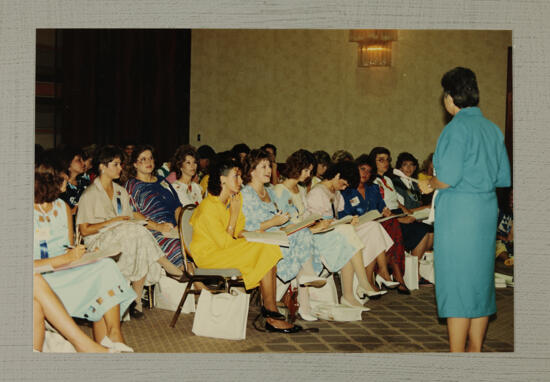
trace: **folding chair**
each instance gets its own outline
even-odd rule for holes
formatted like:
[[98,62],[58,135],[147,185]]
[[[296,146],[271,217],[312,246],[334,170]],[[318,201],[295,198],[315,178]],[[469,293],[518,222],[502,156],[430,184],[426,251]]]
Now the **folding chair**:
[[180,282],[187,282],[187,285],[176,311],[169,326],[173,328],[178,319],[185,301],[189,293],[196,295],[200,293],[200,291],[190,289],[194,282],[203,282],[209,289],[213,293],[229,292],[232,286],[244,286],[241,273],[238,269],[232,268],[217,269],[197,268],[195,265],[193,273],[190,272],[187,260],[187,254],[192,257],[189,246],[191,242],[193,230],[189,222],[190,218],[193,213],[196,206],[192,203],[183,207],[180,212],[178,218],[178,226],[182,248],[182,252],[184,260],[184,272],[182,277],[176,280]]

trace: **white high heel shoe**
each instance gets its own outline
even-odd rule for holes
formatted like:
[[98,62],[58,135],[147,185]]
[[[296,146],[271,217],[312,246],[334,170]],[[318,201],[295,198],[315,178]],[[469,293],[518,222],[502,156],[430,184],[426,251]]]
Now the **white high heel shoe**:
[[375,291],[369,291],[362,287],[362,286],[358,285],[356,289],[356,295],[360,301],[366,300],[365,302],[371,299],[375,300],[380,298],[383,295],[387,293],[387,291],[383,290],[377,292]]
[[397,288],[400,284],[399,282],[395,281],[388,281],[383,278],[379,275],[377,273],[375,280],[380,289],[382,284],[385,286],[387,287],[385,288],[393,289]]
[[340,300],[340,304],[348,307],[359,308],[363,310],[361,311],[370,311],[370,308],[366,308],[368,307],[354,305],[342,296]]

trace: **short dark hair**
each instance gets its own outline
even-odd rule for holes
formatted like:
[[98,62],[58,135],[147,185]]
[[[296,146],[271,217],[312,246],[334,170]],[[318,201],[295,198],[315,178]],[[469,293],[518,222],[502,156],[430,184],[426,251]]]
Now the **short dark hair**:
[[444,74],[441,80],[441,84],[444,90],[444,93],[451,96],[455,105],[459,108],[477,106],[479,102],[479,91],[475,75],[473,71],[467,68],[461,67],[457,67]]
[[197,153],[196,149],[191,145],[185,144],[180,146],[179,146],[171,159],[170,164],[170,170],[175,172],[177,180],[182,176],[181,167],[185,160],[188,155],[198,160]]
[[62,174],[62,170],[51,163],[44,162],[35,167],[34,182],[34,203],[47,203],[52,202],[58,198],[61,193],[61,186],[64,181]]
[[352,161],[354,160],[353,155],[349,152],[345,150],[338,150],[332,154],[332,161],[335,162],[348,161]]
[[368,180],[367,178],[366,184],[372,184],[373,181],[376,175],[376,171],[375,170],[376,168],[371,161],[370,156],[364,153],[360,155],[360,156],[356,158],[355,162],[358,168],[359,167],[365,165],[369,166],[371,169],[371,174],[369,178]]
[[155,154],[154,146],[145,144],[135,146],[129,159],[129,163],[124,166],[124,175],[121,180],[123,182],[136,177],[137,171],[134,165],[137,161],[139,156],[146,151],[151,151],[152,156],[154,160]]
[[273,152],[274,156],[278,155],[277,154],[277,149],[275,145],[269,143],[267,143],[262,146],[262,147],[259,148],[267,151],[267,149],[271,149]]
[[317,164],[321,164],[327,166],[330,164],[331,160],[330,156],[327,152],[322,150],[318,150],[318,151],[313,152],[314,158],[315,156],[316,162]]
[[74,158],[77,156],[83,157],[83,153],[82,150],[75,147],[69,146],[68,146],[63,149],[60,152],[61,159],[63,167],[68,174],[69,168]]
[[221,192],[222,188],[220,176],[225,176],[234,168],[239,168],[238,162],[231,158],[222,156],[218,156],[210,162],[208,183],[207,187],[208,193],[214,196],[219,196]]
[[340,162],[331,163],[324,174],[324,178],[328,180],[332,180],[338,174],[340,174],[340,178],[345,180],[348,182],[348,186],[352,188],[356,188],[359,184],[360,179],[358,167],[354,162],[345,160]]
[[377,173],[376,156],[380,154],[384,154],[388,155],[388,159],[390,164],[388,171],[385,175],[391,172],[392,170],[391,164],[391,160],[392,160],[390,151],[387,148],[383,147],[374,147],[369,154],[369,156],[372,168],[373,169],[375,173]]
[[419,169],[419,164],[417,159],[410,153],[406,152],[401,152],[398,156],[395,167],[398,169],[400,169],[404,161],[411,161],[416,167],[413,177],[416,178],[416,175]]
[[251,173],[257,166],[262,160],[267,160],[271,163],[270,157],[268,153],[264,150],[260,149],[253,149],[247,156],[243,164],[243,174],[242,176],[244,184],[248,184],[251,180]]
[[308,150],[300,149],[289,156],[286,160],[286,164],[284,174],[287,178],[296,179],[300,177],[302,171],[310,166],[315,167],[316,163],[315,157]]
[[234,145],[232,149],[230,150],[236,155],[238,155],[240,153],[244,153],[249,154],[251,150],[250,150],[249,146],[244,143],[240,143],[235,145]]
[[216,153],[212,147],[208,145],[201,145],[197,150],[197,154],[199,159],[212,159],[215,157]]
[[97,150],[96,154],[93,159],[93,166],[98,174],[100,173],[99,166],[101,164],[106,166],[112,161],[118,157],[121,161],[125,158],[124,152],[118,147],[113,145],[107,145],[102,147]]

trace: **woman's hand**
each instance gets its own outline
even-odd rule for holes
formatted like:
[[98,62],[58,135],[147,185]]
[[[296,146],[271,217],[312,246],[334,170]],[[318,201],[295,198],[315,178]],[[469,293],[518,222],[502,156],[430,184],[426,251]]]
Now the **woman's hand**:
[[83,245],[78,245],[73,248],[69,249],[66,253],[67,258],[68,262],[72,262],[77,260],[81,258],[84,254],[86,251],[86,247]]
[[283,213],[278,213],[271,219],[270,220],[272,226],[279,226],[284,224],[288,221],[290,217],[288,213],[281,214]]
[[350,223],[352,225],[357,225],[359,221],[359,219],[357,215],[354,215],[352,218],[352,219]]
[[385,207],[382,211],[382,216],[387,217],[391,216],[392,214],[391,210],[387,207]]
[[428,194],[434,191],[431,185],[430,186],[430,181],[429,179],[425,179],[423,180],[419,180],[418,183],[419,188],[422,194]]
[[165,222],[163,223],[155,223],[155,225],[154,229],[160,232],[165,233],[166,233],[172,230],[174,227],[171,223]]
[[239,194],[235,194],[230,197],[229,206],[230,217],[231,216],[236,216],[239,214],[241,205],[241,195]]
[[310,231],[313,233],[316,233],[324,230],[327,229],[330,225],[332,221],[333,220],[322,220],[310,227]]
[[417,220],[412,216],[407,216],[399,218],[398,217],[398,221],[403,224],[409,224],[414,222]]

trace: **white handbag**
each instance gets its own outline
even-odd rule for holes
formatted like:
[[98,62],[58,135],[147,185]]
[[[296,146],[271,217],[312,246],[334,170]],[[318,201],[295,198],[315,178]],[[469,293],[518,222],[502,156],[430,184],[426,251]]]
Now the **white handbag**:
[[326,304],[338,304],[338,296],[337,289],[335,284],[333,275],[330,275],[326,280],[326,284],[320,288],[308,288],[309,296],[310,303],[312,307],[317,304],[321,303]]
[[[181,283],[169,277],[162,275],[154,289],[154,299],[156,308],[172,311],[176,311],[188,283]],[[195,312],[195,294],[189,293],[183,306],[181,313],[186,313]]]
[[362,321],[362,312],[366,310],[366,308],[360,307],[350,307],[342,305],[326,304],[320,304],[312,307],[311,313],[318,318],[324,320],[345,322],[346,321]]
[[409,290],[414,290],[419,289],[418,276],[418,258],[407,253],[405,253],[405,270],[404,277],[405,284]]
[[208,290],[202,289],[200,295],[196,310],[192,328],[193,333],[199,336],[238,340],[246,339],[246,329],[249,307],[249,295],[233,288],[230,293],[211,294]]
[[419,269],[419,273],[421,277],[433,284],[435,284],[434,268],[433,257],[434,256],[433,252],[425,252],[419,262],[420,264]]

